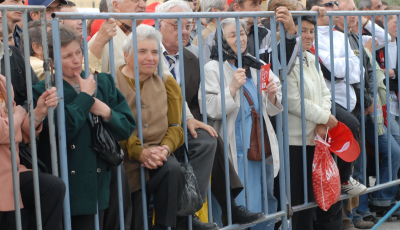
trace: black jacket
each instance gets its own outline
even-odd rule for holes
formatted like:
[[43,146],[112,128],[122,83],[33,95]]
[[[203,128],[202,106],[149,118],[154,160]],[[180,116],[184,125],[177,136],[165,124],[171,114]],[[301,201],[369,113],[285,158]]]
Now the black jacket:
[[[393,69],[395,74],[395,78],[389,78],[389,87],[390,91],[395,91],[397,95],[398,89],[398,64],[397,55],[396,57],[396,67],[397,68]],[[382,48],[376,51],[376,60],[381,68],[384,70],[386,69],[385,62],[385,47]],[[384,82],[386,86],[386,81],[384,81]],[[397,39],[396,37],[396,42],[398,42]],[[399,52],[399,51],[400,50],[396,51]],[[386,72],[385,73],[386,75]]]
[[[27,98],[26,75],[26,69],[23,55],[20,50],[14,47],[10,46],[10,50],[12,54],[10,57],[11,77],[11,81],[13,86],[14,94],[14,100],[17,105],[22,105],[27,111]],[[32,85],[36,84],[39,80],[32,68],[29,66],[27,71],[31,71]],[[5,74],[5,61],[4,63],[5,56],[1,60],[1,74],[6,77],[10,77]]]
[[[260,55],[260,59],[266,63],[271,63],[271,69],[272,67],[272,53],[268,51],[268,47],[269,48],[273,49],[272,45],[272,41],[271,37],[273,33],[264,27],[258,26],[258,36]],[[298,54],[300,46],[297,44],[296,37],[299,35],[293,35],[292,38],[285,38],[286,44],[286,56],[287,74],[289,74],[295,64],[295,60]],[[255,44],[254,27],[253,25],[247,35],[248,39],[248,50],[251,55],[255,57]],[[284,60],[281,60],[280,52],[281,46],[281,42],[278,46],[278,59],[279,61],[278,66],[281,71],[280,63]]]

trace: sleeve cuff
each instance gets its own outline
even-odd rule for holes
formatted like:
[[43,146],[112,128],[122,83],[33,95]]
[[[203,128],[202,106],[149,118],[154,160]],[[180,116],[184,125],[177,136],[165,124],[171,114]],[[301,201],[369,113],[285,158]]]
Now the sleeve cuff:
[[[93,97],[84,92],[80,92],[78,96],[74,99],[74,102],[87,114],[89,113],[92,105],[94,104],[95,100]],[[91,106],[88,106],[89,105]]]
[[297,38],[298,36],[299,38],[299,34],[296,32],[296,34],[292,35],[293,34],[286,33],[286,39],[293,40]]
[[133,159],[132,158],[138,161],[139,161],[140,156],[142,151],[143,151],[144,148],[140,145],[135,145],[137,146],[132,146],[128,151],[129,157],[128,155],[129,159]]

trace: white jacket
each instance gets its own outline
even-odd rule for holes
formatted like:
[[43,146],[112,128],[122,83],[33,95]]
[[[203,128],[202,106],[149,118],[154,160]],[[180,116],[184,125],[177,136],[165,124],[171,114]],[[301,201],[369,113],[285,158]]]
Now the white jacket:
[[331,95],[329,90],[326,85],[325,80],[322,74],[322,71],[318,72],[315,66],[315,56],[308,52],[303,52],[303,57],[306,57],[308,62],[308,67],[301,62],[297,57],[295,65],[291,73],[287,77],[288,108],[289,116],[288,114],[289,130],[289,145],[302,146],[302,129],[301,110],[300,65],[303,65],[304,99],[304,104],[306,127],[306,145],[315,145],[315,133],[314,131],[317,124],[326,124],[329,118],[331,106]]
[[[206,64],[204,68],[206,101],[207,114],[209,119],[209,124],[215,128],[219,135],[223,138],[222,109],[220,85],[219,62],[213,60]],[[237,155],[235,131],[235,123],[240,106],[240,94],[238,90],[234,98],[230,95],[229,86],[233,78],[234,70],[227,60],[223,63],[224,75],[225,96],[227,131],[228,140],[224,140],[228,145],[228,155],[233,164],[237,173],[238,170]],[[274,164],[274,178],[278,174],[279,168],[279,147],[276,135],[268,116],[273,116],[283,111],[283,108],[281,104],[282,94],[279,78],[274,75],[272,71],[270,71],[279,89],[276,95],[277,99],[276,105],[274,105],[268,100],[267,93],[263,91],[262,95],[263,103],[263,115],[266,125],[269,137],[271,147],[273,166]],[[257,70],[252,68],[251,71],[255,85],[257,86]],[[202,111],[201,87],[199,90],[199,102],[200,108]]]

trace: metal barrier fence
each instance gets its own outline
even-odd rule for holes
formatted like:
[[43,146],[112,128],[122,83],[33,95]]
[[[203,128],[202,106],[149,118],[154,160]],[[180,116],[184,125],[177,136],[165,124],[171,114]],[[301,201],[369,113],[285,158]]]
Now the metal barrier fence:
[[[217,28],[221,28],[221,18],[235,18],[237,43],[240,44],[239,17],[253,18],[256,22],[258,17],[270,17],[271,29],[272,68],[275,74],[280,77],[282,85],[282,104],[285,110],[280,114],[276,115],[276,133],[278,140],[280,164],[279,180],[280,184],[280,211],[268,212],[268,201],[266,196],[263,197],[262,205],[266,214],[266,218],[257,222],[241,225],[232,223],[228,158],[228,143],[224,142],[227,208],[228,216],[228,225],[222,229],[240,229],[252,226],[261,222],[282,220],[282,229],[291,229],[291,225],[288,221],[292,213],[318,206],[315,202],[308,202],[307,169],[303,169],[304,185],[304,204],[291,207],[290,194],[290,165],[289,152],[287,78],[288,70],[286,64],[278,64],[286,62],[285,38],[280,40],[280,54],[278,54],[277,25],[274,12],[247,12],[223,13],[184,13],[164,14],[160,13],[148,14],[141,13],[135,14],[91,14],[57,13],[53,14],[53,41],[55,51],[61,51],[61,46],[59,36],[59,20],[68,19],[76,19],[83,20],[83,46],[85,62],[89,64],[86,34],[86,19],[106,19],[111,17],[117,19],[132,19],[132,25],[136,25],[137,20],[146,19],[155,19],[155,27],[159,29],[160,19],[178,19],[179,54],[183,54],[182,33],[182,19],[189,18],[217,18]],[[53,174],[57,175],[59,162],[61,176],[67,187],[64,203],[64,230],[71,230],[71,218],[68,183],[68,166],[65,125],[62,65],[60,52],[55,52],[55,83],[58,91],[59,103],[57,110],[58,132],[58,150],[60,161],[57,160],[53,111],[49,109],[50,144],[52,148],[52,168]],[[379,156],[377,126],[377,108],[375,103],[374,113],[375,121],[375,154],[377,182],[374,187],[368,188],[367,193],[400,184],[400,179],[395,180],[389,173],[389,183],[379,183]],[[37,160],[35,138],[31,135],[31,145],[35,186],[35,194],[37,229],[42,229],[41,225]],[[223,139],[227,141],[224,76],[223,72],[222,45],[218,42],[221,100],[222,105]],[[333,16],[351,15],[358,16],[360,22],[362,16],[372,16],[373,22],[375,15],[384,15],[386,27],[388,15],[399,15],[399,11],[369,12],[355,12],[341,11],[339,12],[328,12],[330,28],[333,28]],[[16,147],[11,144],[17,229],[22,229],[18,196],[19,186],[17,179]],[[203,121],[207,124],[207,109],[205,103],[205,89],[202,39],[199,39],[199,60],[201,79],[201,91],[203,115]],[[41,13],[46,84],[47,89],[51,88],[46,32],[45,13]],[[10,66],[10,55],[8,49],[8,41],[4,38],[5,52],[5,67],[7,79],[7,86],[8,110],[12,113]],[[23,30],[27,32],[27,12],[31,10],[45,12],[45,7],[18,7],[0,6],[3,15],[8,11],[22,11],[24,25]],[[363,178],[366,182],[365,117],[361,115],[361,154],[363,165]],[[142,166],[141,175],[144,226],[147,230],[147,212],[144,169]],[[113,45],[113,38],[109,42],[111,74],[115,77],[114,50],[120,48]],[[118,167],[118,187],[119,213],[123,213],[121,171]],[[264,146],[262,146],[262,183],[263,191],[267,190],[265,158]],[[249,194],[247,157],[244,157],[244,169],[245,175],[244,188],[247,205]],[[302,84],[301,92],[302,122],[303,143],[305,142],[305,130],[304,89]],[[139,131],[139,138],[143,144],[141,113],[141,107],[137,106],[137,127]],[[301,27],[301,16],[306,15],[318,16],[316,12],[305,12],[299,11],[290,13],[298,20],[299,27]],[[31,77],[27,70],[28,104],[33,105]],[[133,26],[134,64],[138,66],[136,30]],[[335,83],[334,53],[331,51],[331,80]],[[10,120],[10,144],[15,142],[13,120],[11,115]],[[349,96],[349,62],[347,58],[346,65],[346,91]],[[24,48],[25,54],[25,65],[29,66],[29,43],[25,42]],[[31,133],[34,133],[34,119],[32,115],[33,107],[29,106]],[[243,87],[240,88],[240,96],[241,114],[244,115],[244,108]],[[209,216],[209,221],[212,221],[211,195],[210,188],[208,192]],[[332,83],[332,113],[335,114],[335,87]],[[260,91],[260,71],[257,71],[258,99],[262,98]],[[184,72],[184,62],[183,55],[179,55],[180,73]],[[139,70],[135,67],[135,85],[139,89]],[[188,145],[186,120],[183,118],[183,129],[185,133],[185,144]],[[360,89],[361,111],[364,111],[364,92]],[[279,22],[280,38],[285,37],[284,26]],[[315,60],[318,69],[319,48],[315,45]],[[373,76],[376,74],[376,55],[373,51]],[[181,80],[182,95],[185,99],[185,81],[184,76]],[[242,68],[240,46],[238,45],[238,67]],[[259,106],[260,121],[262,122],[262,100],[258,100]],[[363,61],[360,57],[360,76],[364,75]],[[374,101],[377,101],[377,84],[374,80]],[[330,49],[334,50],[333,35],[330,31]],[[3,17],[3,31],[7,31],[7,18]],[[303,165],[306,165],[306,150],[303,144]],[[391,172],[391,151],[389,147],[388,153],[389,169]],[[124,217],[120,215],[120,229],[124,229]],[[359,47],[360,56],[364,52],[362,42],[360,38]],[[202,32],[200,20],[197,20],[198,35]],[[219,42],[223,35],[220,29],[216,30]],[[254,29],[254,37],[258,37],[259,29],[256,25]],[[136,100],[140,105],[140,92],[136,90]],[[386,73],[386,84],[389,84],[389,72],[387,68]],[[300,46],[299,59],[303,58],[301,41]],[[388,63],[388,49],[385,45],[386,55],[385,62]],[[300,65],[301,71],[301,81],[304,81],[302,65]],[[373,23],[372,38],[375,38],[375,27]],[[389,104],[389,89],[386,87],[387,100]],[[347,108],[350,108],[350,98],[347,96]],[[259,50],[256,49],[255,57],[259,60]],[[400,17],[397,21],[398,32],[400,30]],[[28,34],[24,33],[24,40],[29,41]],[[386,32],[384,40],[388,45],[388,36]],[[88,76],[88,64],[85,64],[85,72]],[[348,199],[350,195],[342,195],[341,199]],[[344,31],[348,30],[345,16]],[[346,45],[346,58],[350,52]],[[94,220],[98,229],[98,216]],[[396,60],[400,63],[400,51]],[[389,128],[386,135],[390,137],[391,133]],[[360,80],[362,90],[365,82]],[[257,38],[254,47],[259,47]],[[348,36],[346,32],[344,38],[347,42]],[[315,44],[318,44],[318,36],[316,36]],[[161,57],[159,69],[161,77]],[[391,143],[391,138],[388,139],[388,147]],[[182,117],[186,117],[184,108]],[[390,118],[386,127],[390,127]],[[261,136],[264,133],[261,125]],[[373,50],[376,45],[372,42]],[[363,29],[360,23],[359,30]],[[390,114],[390,105],[387,112]],[[243,120],[242,127],[246,126]],[[242,137],[246,136],[245,130]],[[316,27],[316,35],[319,27]],[[398,43],[396,48],[400,50]]]

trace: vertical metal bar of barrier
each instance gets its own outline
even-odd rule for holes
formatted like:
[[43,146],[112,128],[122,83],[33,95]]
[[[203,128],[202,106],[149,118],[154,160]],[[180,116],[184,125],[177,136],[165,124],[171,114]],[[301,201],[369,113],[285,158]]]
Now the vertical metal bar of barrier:
[[[350,106],[350,93],[349,72],[349,43],[348,34],[347,15],[342,17],[344,17],[344,38],[345,50],[345,54],[346,80],[346,96],[347,110],[350,114],[351,111]],[[361,76],[360,77],[362,82],[363,77]],[[363,89],[359,90],[362,91]],[[333,61],[332,59],[331,61]]]
[[[51,75],[54,73],[50,73],[50,66],[52,63],[49,57],[48,49],[47,30],[46,15],[44,11],[40,14],[41,18],[41,28],[42,44],[44,64],[45,84],[46,89],[51,89],[53,83],[52,82]],[[48,120],[49,134],[51,154],[51,158],[52,174],[57,177],[59,177],[58,159],[57,152],[56,136],[54,118],[54,108],[50,107],[48,109],[48,116],[47,114]],[[25,28],[24,31],[28,31]]]
[[[260,70],[257,70],[257,93],[259,110],[258,111],[260,123],[261,143],[262,175],[262,184],[263,196],[262,198],[264,214],[268,215],[269,211],[268,209],[267,188],[266,170],[265,155],[264,131],[264,127],[263,122],[264,124],[263,111],[263,101],[261,91],[261,75]],[[258,61],[259,59],[259,41],[258,39],[254,39],[255,45],[255,57]],[[258,38],[258,29],[259,29],[257,25],[254,25],[254,38]],[[253,19],[256,23],[258,19],[259,18],[255,17]],[[269,50],[264,51],[267,53],[268,51]]]
[[[160,44],[158,44],[159,55],[158,72],[160,78],[162,79],[162,71],[163,73],[162,67],[163,57],[162,52],[163,54]],[[158,30],[159,32],[160,26],[160,20],[158,18],[154,19],[155,21],[155,26],[156,30]]]
[[[361,115],[361,147],[363,175],[363,181],[365,185],[367,181],[366,178],[366,158],[365,137],[365,114],[364,116],[362,112]],[[364,76],[363,59],[363,54],[364,50],[362,40],[362,25],[363,24],[359,23],[358,27],[359,33],[359,40],[358,38],[359,45],[360,75],[360,76]],[[364,91],[360,89],[360,98],[361,102],[360,103],[361,107],[361,111],[364,111]],[[360,82],[360,88],[364,90],[364,82],[362,79]],[[359,21],[360,23],[362,19],[362,16],[359,16]]]
[[[285,186],[286,185],[285,180],[286,179],[285,174],[285,163],[283,151],[283,143],[282,120],[282,114],[280,113],[276,115],[276,132],[278,140],[279,149],[280,169],[279,175],[280,191],[280,208],[287,214],[282,217],[282,229],[288,229],[288,214],[289,210],[287,210],[288,206],[287,207],[288,201]],[[277,35],[276,16],[272,16],[270,19],[270,26],[272,34],[272,47],[277,47]],[[279,68],[278,64],[279,60],[278,57],[278,53],[276,49],[272,49],[272,68],[275,75],[279,77]]]
[[223,132],[224,144],[224,162],[225,172],[226,196],[228,225],[232,225],[232,220],[231,199],[230,183],[229,176],[229,169],[228,144],[227,140],[228,140],[226,121],[226,105],[225,100],[224,71],[223,67],[224,61],[223,63],[222,46],[222,38],[221,21],[221,17],[217,17],[217,27],[216,34],[217,32],[218,55],[219,66],[220,82],[221,97],[222,115]]
[[[206,98],[205,93],[205,86],[204,69],[203,48],[202,27],[201,22],[201,18],[197,18],[196,21],[198,41],[199,53],[199,57],[200,77],[200,81],[201,79],[200,85],[201,89],[202,105],[198,105],[203,107],[202,108],[202,112],[203,110],[202,117],[203,121],[206,125],[208,123],[207,118]],[[211,184],[211,180],[208,187],[207,195],[208,213],[208,220],[209,222],[213,222],[212,215],[212,205]]]
[[[315,34],[314,32],[315,36],[314,42],[315,54],[315,64],[318,71],[318,72],[320,71],[319,56],[318,38],[318,24],[316,24],[315,29]],[[318,17],[320,15],[315,16],[315,21],[318,22]]]
[[[141,142],[141,143],[143,147],[143,142],[142,119],[141,109],[140,88],[139,70],[138,65],[138,57],[137,38],[137,34],[136,27],[132,27],[133,52],[134,56],[134,66],[135,80],[136,98],[137,116],[137,120],[138,136]],[[145,169],[142,165],[140,168],[141,177],[141,181],[142,197],[143,207],[142,211],[143,211],[144,230],[148,230],[147,206],[146,189]],[[136,25],[136,19],[132,19],[132,25]]]
[[283,110],[282,114],[283,118],[283,150],[285,166],[286,186],[286,193],[289,204],[291,205],[290,180],[290,170],[289,147],[289,142],[288,119],[288,107],[287,84],[287,68],[286,45],[286,32],[283,23],[279,21],[280,39],[280,57],[281,57],[280,61],[282,69],[283,80],[282,85],[282,100]]
[[[26,86],[27,92],[28,108],[30,127],[30,140],[32,161],[33,177],[34,196],[35,206],[36,222],[37,230],[42,230],[42,224],[40,196],[39,185],[38,170],[38,166],[36,142],[36,133],[34,113],[34,107],[32,91],[32,78],[31,71],[25,71],[26,75]],[[24,58],[25,66],[28,67],[30,66],[30,58],[29,37],[29,33],[25,32],[27,33],[23,33],[24,45]],[[22,14],[23,24],[23,30],[28,32],[28,21],[27,17],[28,11],[25,9]]]
[[[400,42],[397,41],[397,64],[398,68],[400,65]],[[400,31],[400,14],[395,16],[397,17],[397,31]],[[400,68],[399,68],[397,70],[397,77],[400,76]],[[400,81],[398,81],[398,87],[400,90]],[[400,110],[400,102],[399,104],[399,112]],[[400,129],[398,134],[399,136],[400,134]],[[399,122],[398,124],[400,125]]]
[[[388,104],[387,105],[387,129],[388,153],[388,161],[389,177],[389,181],[392,181],[392,170],[391,141],[391,121],[390,117],[393,116],[389,113],[391,112],[390,103],[390,96],[389,75],[389,70],[388,43],[389,45],[388,37],[388,33],[385,32],[385,44],[388,44],[384,46],[385,54],[385,70],[386,100]],[[388,24],[387,19],[388,19],[388,15],[384,15],[384,28],[388,28]],[[374,83],[375,85],[375,80]]]
[[[374,142],[375,149],[375,153],[376,179],[376,185],[380,185],[379,162],[379,149],[378,138],[378,134],[376,131],[374,132],[374,136],[375,144]],[[376,54],[375,49],[376,51],[375,40],[375,15],[371,15],[372,29],[372,44],[373,64],[373,76],[376,76]],[[377,112],[376,105],[374,105],[374,130],[376,130],[377,130],[377,125],[378,121],[377,116]],[[377,100],[377,86],[374,81],[373,88],[373,92],[374,102],[378,101]],[[389,102],[390,101],[386,102],[389,103]]]
[[[85,79],[87,79],[88,78],[90,74],[89,65],[88,48],[87,39],[87,28],[86,19],[83,19],[82,22],[82,27],[83,45],[83,49],[84,63]],[[100,229],[99,222],[99,217],[98,202],[97,204],[97,211],[94,215],[94,222],[95,230],[99,230]],[[92,117],[90,112],[89,115],[89,119],[92,120]]]
[[306,143],[306,136],[305,138],[306,130],[305,112],[304,93],[304,64],[303,59],[302,28],[302,22],[301,17],[297,17],[298,23],[298,31],[300,39],[300,50],[299,55],[300,77],[300,84],[301,106],[301,117],[302,138],[302,143],[303,167],[303,175],[304,197],[304,203],[308,203],[308,191],[307,180],[308,182],[307,173],[307,164]]
[[[186,148],[188,148],[188,134],[187,130],[186,113],[186,108],[185,110],[186,102],[186,91],[185,86],[184,65],[183,45],[182,32],[183,34],[182,27],[182,18],[178,18],[178,33],[179,53],[179,67],[180,75],[181,91],[183,99],[182,120],[183,125],[185,142]],[[189,230],[192,230],[192,216],[189,216],[188,221],[188,226]],[[187,163],[188,159],[187,156],[185,154],[185,160]]]
[[[335,117],[336,115],[336,101],[335,88],[334,63],[334,56],[333,37],[333,30],[330,30],[329,33],[330,47],[330,51],[331,77],[331,86],[332,104],[332,113]],[[332,16],[329,16],[329,28],[333,28],[333,25]]]
[[[249,207],[249,191],[248,170],[248,160],[247,156],[246,137],[246,125],[245,120],[244,99],[244,86],[241,86],[239,90],[240,95],[240,110],[241,118],[242,140],[242,147],[244,167],[244,180],[246,207]],[[240,24],[239,17],[235,17],[236,31],[237,54],[238,65],[237,68],[242,68],[242,59],[240,35],[240,29],[241,25]],[[253,25],[257,27],[257,24]]]
[[[60,167],[61,177],[64,182],[66,187],[66,191],[64,200],[63,205],[63,210],[64,230],[71,230],[71,223],[70,200],[69,190],[68,167],[67,149],[66,142],[65,112],[64,106],[64,102],[63,77],[62,73],[61,52],[54,52],[55,78],[56,85],[59,102],[57,108],[57,121],[59,146],[59,151]],[[59,29],[59,18],[53,18],[52,22],[53,46],[53,50],[60,51],[61,49]]]
[[[118,197],[118,204],[119,216],[119,220],[120,230],[121,230],[125,229],[123,203],[122,184],[122,165],[118,166],[117,167],[117,177]],[[111,38],[109,42],[109,46],[110,64],[110,71],[112,76],[115,82],[115,64],[114,53],[113,38]]]
[[17,161],[16,150],[15,140],[14,117],[11,115],[14,114],[13,109],[13,100],[11,79],[10,54],[8,39],[5,39],[9,36],[4,35],[8,33],[7,10],[2,10],[2,16],[3,14],[2,23],[4,51],[5,75],[6,79],[7,101],[9,128],[10,147],[11,153],[12,174],[13,182],[13,190],[15,210],[15,216],[16,226],[17,230],[22,230],[20,206],[19,193],[20,193],[19,188],[19,182],[18,178],[19,178]]

